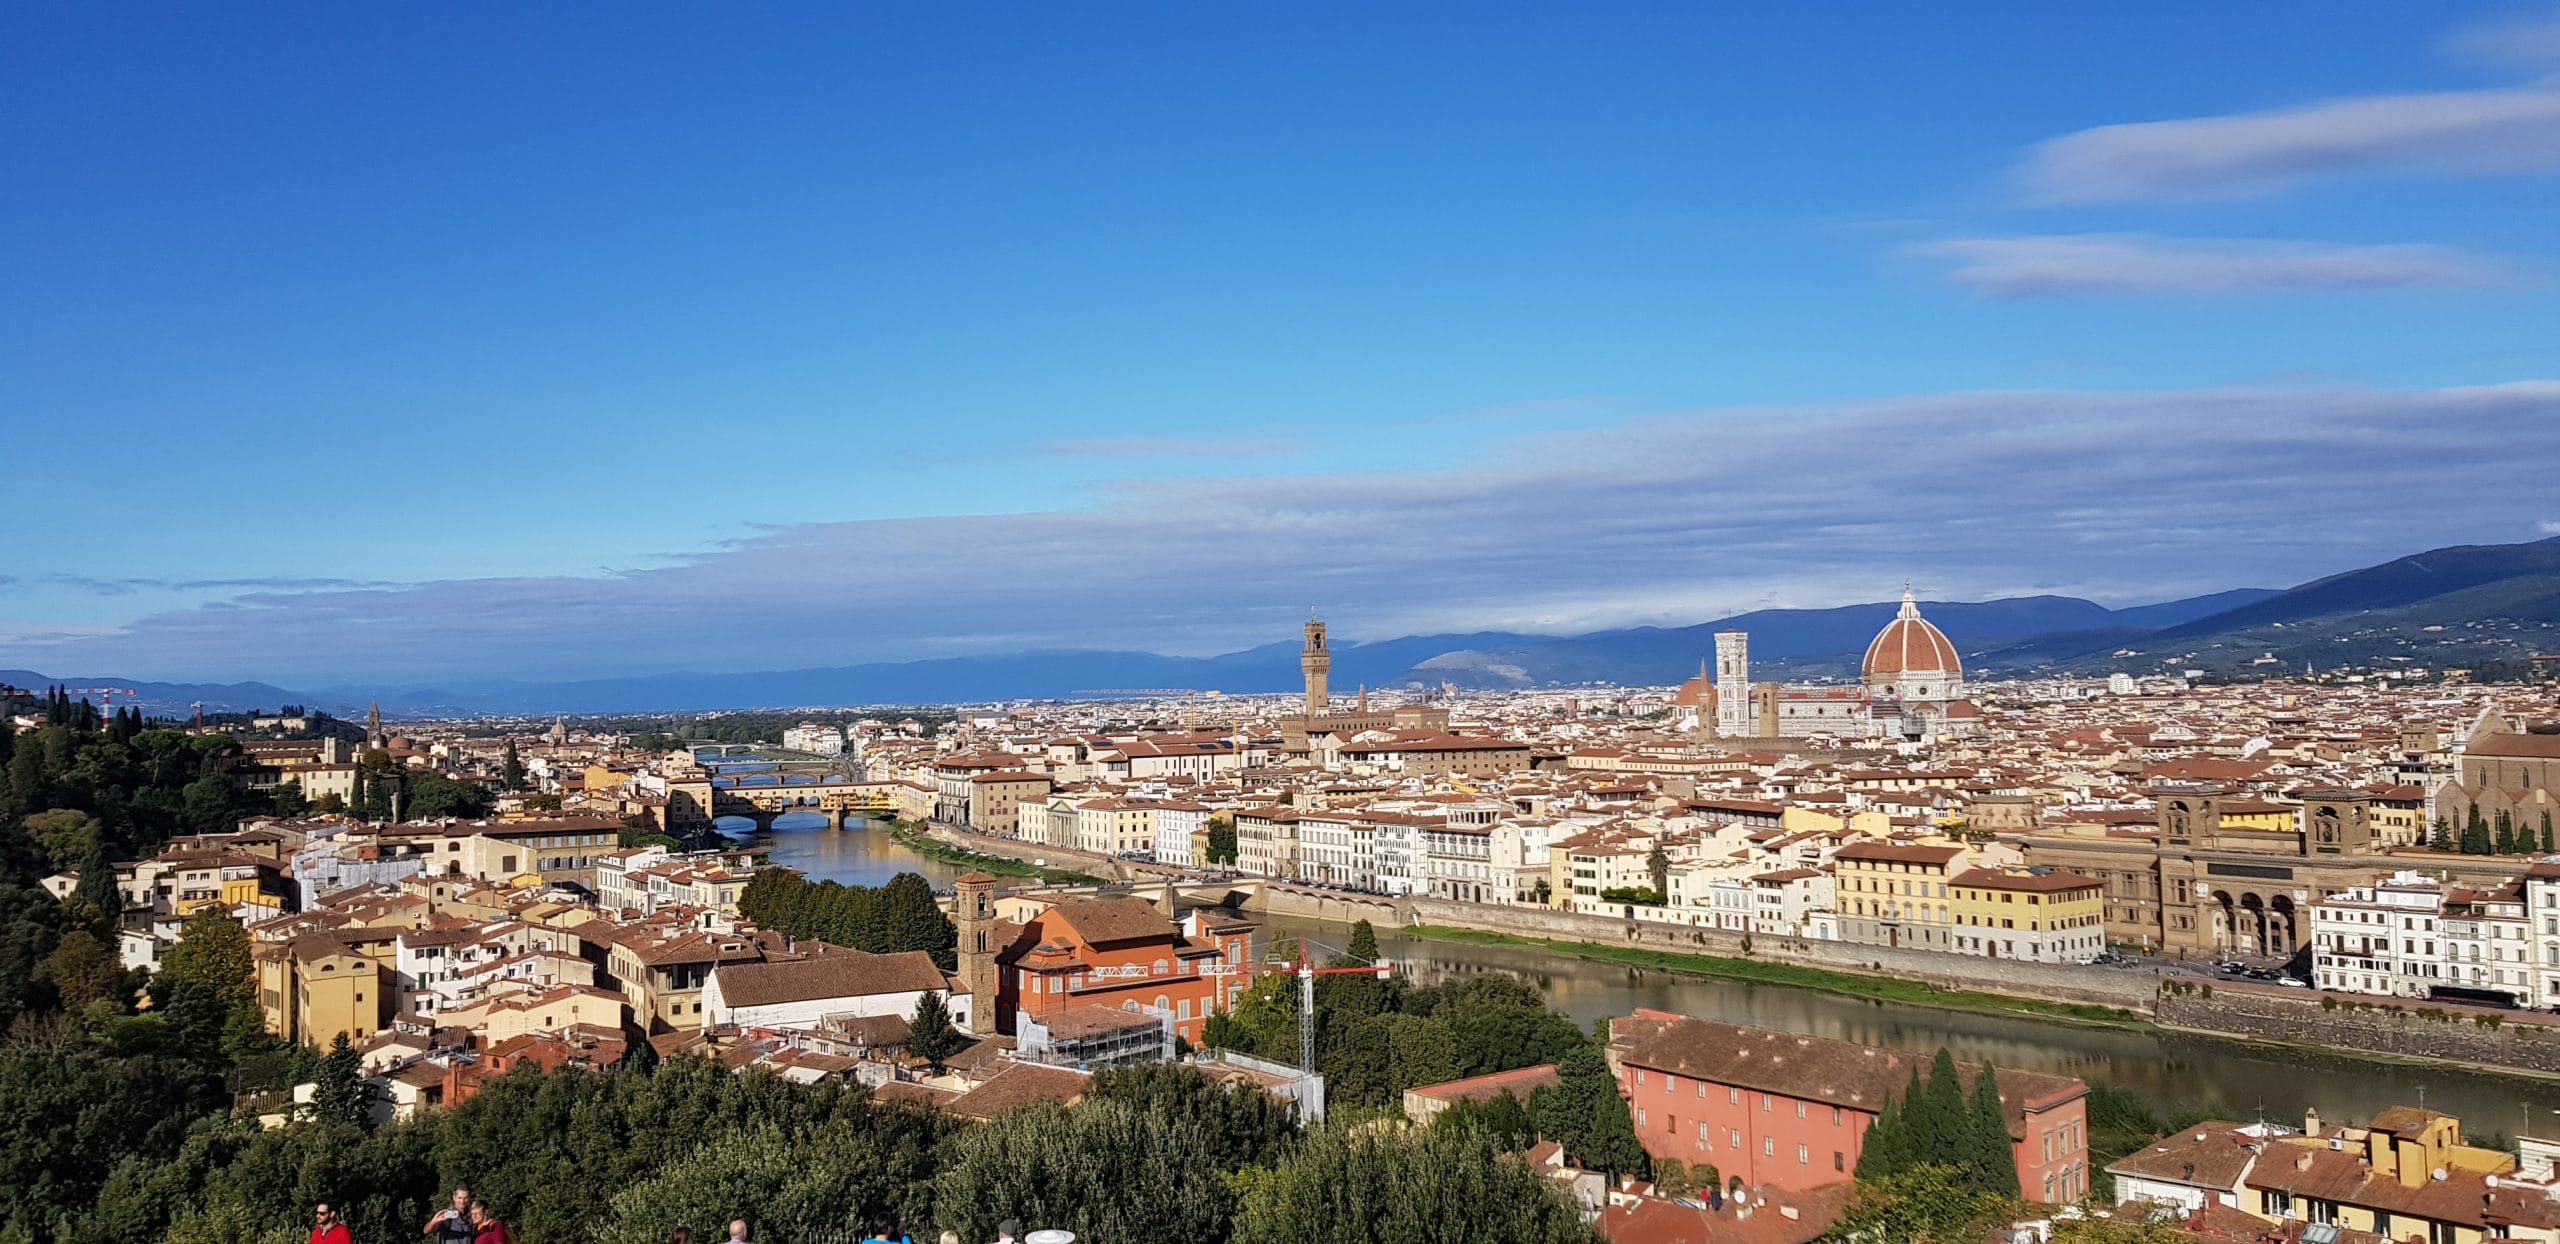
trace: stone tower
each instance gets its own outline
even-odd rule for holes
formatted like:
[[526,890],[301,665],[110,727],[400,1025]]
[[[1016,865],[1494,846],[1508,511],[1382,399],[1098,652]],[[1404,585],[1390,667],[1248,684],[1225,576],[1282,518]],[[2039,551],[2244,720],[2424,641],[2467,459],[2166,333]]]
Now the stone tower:
[[984,1037],[1012,1027],[1002,1013],[996,939],[996,916],[993,902],[997,878],[983,871],[973,870],[954,879],[954,922],[957,933],[957,969],[961,984],[971,994],[971,1030]]
[[1301,657],[1301,665],[1305,680],[1305,715],[1311,719],[1326,713],[1329,701],[1327,684],[1331,664],[1330,652],[1326,645],[1326,626],[1321,620],[1312,617],[1305,625],[1305,642]]
[[2220,786],[2212,784],[2164,784],[2156,789],[2158,831],[2161,841],[2169,846],[2211,848],[2218,837],[2221,801],[2225,793]]
[[2302,792],[2303,809],[2300,814],[2307,852],[2313,854],[2363,854],[2373,850],[2374,840],[2371,815],[2371,795],[2365,791],[2350,789],[2324,789]]
[[1748,675],[1747,633],[1736,628],[1716,633],[1716,668],[1715,675],[1716,709],[1715,734],[1724,737],[1745,737],[1757,734]]

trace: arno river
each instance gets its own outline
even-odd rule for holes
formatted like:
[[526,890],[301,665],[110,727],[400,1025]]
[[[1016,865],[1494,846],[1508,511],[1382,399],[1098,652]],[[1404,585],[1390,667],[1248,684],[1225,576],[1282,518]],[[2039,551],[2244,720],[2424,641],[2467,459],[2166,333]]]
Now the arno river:
[[[2363,1121],[2391,1104],[2418,1104],[2457,1115],[2471,1133],[2560,1135],[2560,1081],[2469,1072],[2455,1068],[2342,1059],[2194,1036],[2069,1026],[2026,1017],[1933,1009],[1588,961],[1537,949],[1430,942],[1380,927],[1380,949],[1396,969],[1418,984],[1492,970],[1528,979],[1578,1023],[1648,1007],[1750,1025],[1925,1052],[1945,1044],[1961,1060],[2075,1075],[2133,1090],[2161,1106],[2217,1103],[2230,1118],[2268,1117],[2298,1127],[2306,1107],[2316,1107],[2327,1122]],[[915,871],[944,886],[959,869],[909,851],[883,834],[804,828],[788,817],[761,844],[772,847],[772,858],[816,878],[876,886],[901,871]],[[1268,920],[1264,927],[1274,938],[1301,935],[1338,948],[1348,936],[1345,926]]]

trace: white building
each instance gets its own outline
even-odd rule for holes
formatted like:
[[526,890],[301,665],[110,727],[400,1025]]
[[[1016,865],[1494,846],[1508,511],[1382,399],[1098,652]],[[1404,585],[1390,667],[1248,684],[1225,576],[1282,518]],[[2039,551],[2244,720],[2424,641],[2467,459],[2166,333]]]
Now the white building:
[[783,731],[782,746],[789,750],[830,756],[839,755],[844,749],[844,736],[838,727],[805,722]]
[[814,1028],[829,1017],[911,1016],[925,993],[942,994],[956,1026],[971,1027],[971,996],[950,991],[948,979],[922,950],[880,956],[844,949],[807,959],[723,964],[713,969],[700,994],[704,1028]]
[[2324,990],[2389,996],[2426,997],[2430,987],[2443,982],[2442,967],[2445,955],[2440,925],[2446,901],[2441,883],[2414,871],[2401,871],[2375,884],[2342,891],[2310,905],[2314,983]]
[[1193,835],[1205,828],[1210,809],[1199,803],[1178,800],[1154,804],[1155,847],[1154,856],[1158,862],[1185,868],[1196,866],[1192,849]]

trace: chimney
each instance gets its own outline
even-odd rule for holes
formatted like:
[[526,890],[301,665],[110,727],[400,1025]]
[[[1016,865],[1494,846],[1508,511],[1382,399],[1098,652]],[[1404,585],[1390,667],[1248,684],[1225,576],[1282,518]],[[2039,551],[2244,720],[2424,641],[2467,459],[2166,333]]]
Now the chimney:
[[2312,1166],[2314,1159],[2312,1152],[2305,1151],[2296,1158],[2295,1165],[2297,1171],[2306,1171]]
[[2316,1107],[2306,1108],[2303,1130],[2306,1137],[2317,1138],[2321,1136],[2321,1120]]

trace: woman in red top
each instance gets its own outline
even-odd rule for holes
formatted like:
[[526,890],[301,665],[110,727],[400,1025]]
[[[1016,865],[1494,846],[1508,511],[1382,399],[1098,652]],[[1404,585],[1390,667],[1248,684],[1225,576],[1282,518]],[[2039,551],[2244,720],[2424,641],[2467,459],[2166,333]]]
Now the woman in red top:
[[471,1211],[474,1230],[473,1244],[512,1244],[511,1232],[485,1203],[475,1201]]

